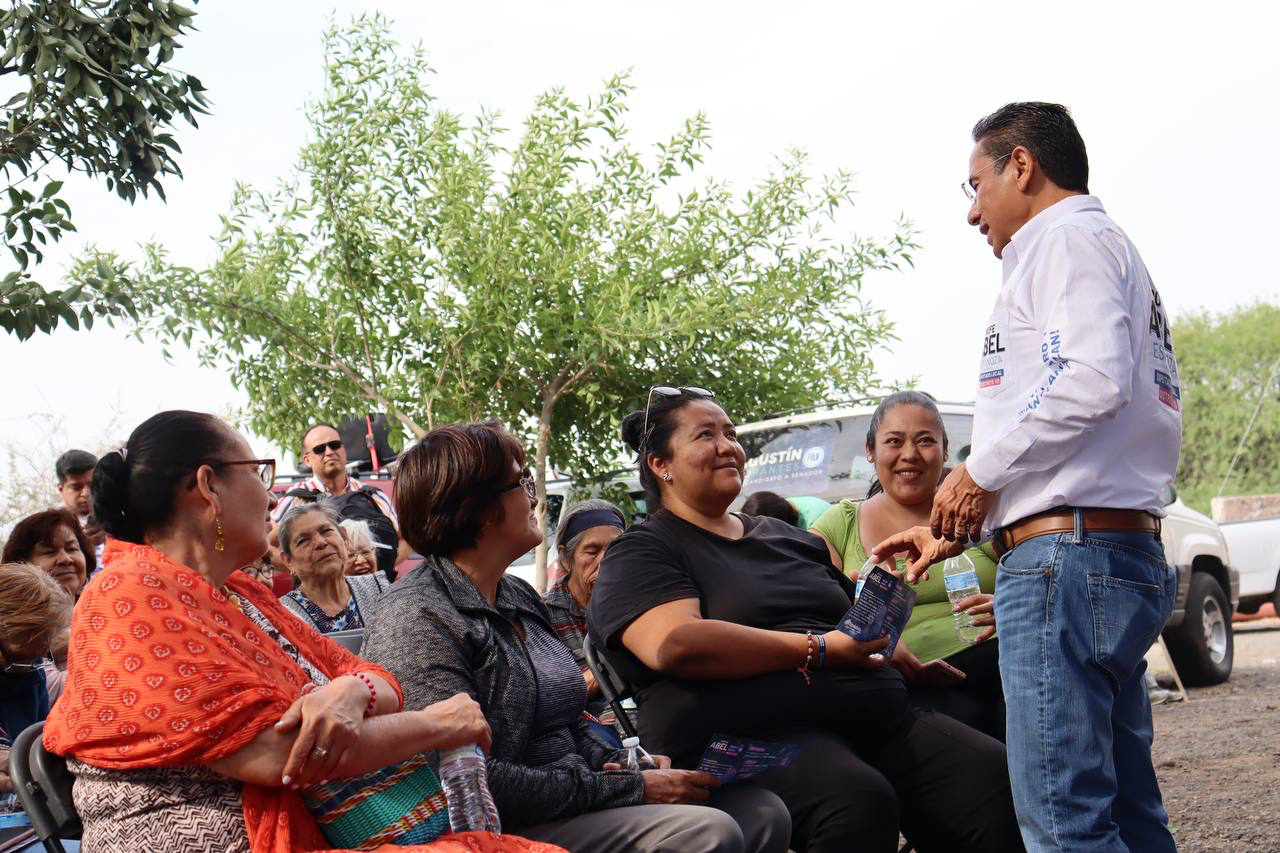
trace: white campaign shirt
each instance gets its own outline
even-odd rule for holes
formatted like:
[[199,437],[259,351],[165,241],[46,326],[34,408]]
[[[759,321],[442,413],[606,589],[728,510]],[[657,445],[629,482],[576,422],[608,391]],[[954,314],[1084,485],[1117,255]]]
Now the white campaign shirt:
[[1161,489],[1173,480],[1179,457],[1182,426],[1179,375],[1166,312],[1135,247],[1092,195],[1065,198],[1032,218],[1013,237],[1003,254],[1003,286],[982,338],[972,450],[965,467],[983,489],[1000,491],[984,533],[1056,506],[1138,509],[1164,516]]

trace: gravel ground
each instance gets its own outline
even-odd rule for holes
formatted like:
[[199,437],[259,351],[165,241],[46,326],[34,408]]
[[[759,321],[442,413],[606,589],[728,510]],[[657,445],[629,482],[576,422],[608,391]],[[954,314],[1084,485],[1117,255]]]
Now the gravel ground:
[[[1235,624],[1234,668],[1230,680],[1223,685],[1189,690],[1189,701],[1155,706],[1153,710],[1155,733],[1153,755],[1172,829],[1182,853],[1249,853],[1280,850],[1280,619],[1269,618]],[[1158,650],[1149,657],[1153,671],[1168,668]]]

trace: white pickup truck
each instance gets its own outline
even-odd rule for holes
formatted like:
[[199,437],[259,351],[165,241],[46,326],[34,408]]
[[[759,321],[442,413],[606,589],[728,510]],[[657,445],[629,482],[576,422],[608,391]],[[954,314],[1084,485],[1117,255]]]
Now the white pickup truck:
[[1233,564],[1240,572],[1240,597],[1237,609],[1243,614],[1254,614],[1265,603],[1271,602],[1280,616],[1280,517],[1218,523],[1228,543]]

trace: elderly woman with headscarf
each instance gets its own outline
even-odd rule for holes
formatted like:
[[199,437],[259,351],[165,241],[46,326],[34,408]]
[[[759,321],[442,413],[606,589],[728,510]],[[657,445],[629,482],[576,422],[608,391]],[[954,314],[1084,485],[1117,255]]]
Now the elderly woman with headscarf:
[[588,693],[587,710],[604,723],[612,725],[615,716],[604,699],[583,653],[583,642],[587,633],[586,612],[606,548],[625,528],[625,520],[621,510],[611,503],[601,499],[588,499],[573,504],[566,508],[560,520],[557,550],[564,573],[554,586],[545,594],[544,601],[551,615],[551,624],[557,635],[571,651],[582,672]]
[[278,525],[280,548],[286,566],[299,581],[299,587],[280,597],[281,602],[300,619],[323,634],[364,627],[377,607],[378,598],[390,583],[380,573],[346,576],[349,551],[348,535],[336,511],[324,501],[314,503],[296,504],[285,513]]

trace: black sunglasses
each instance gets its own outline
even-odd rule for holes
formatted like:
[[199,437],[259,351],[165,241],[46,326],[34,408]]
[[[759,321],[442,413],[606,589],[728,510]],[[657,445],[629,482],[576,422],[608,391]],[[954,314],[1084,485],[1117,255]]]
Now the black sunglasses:
[[343,441],[340,439],[336,439],[321,443],[310,448],[311,452],[316,455],[322,455],[326,448],[336,451],[343,447]]
[[694,386],[675,386],[655,385],[650,388],[646,403],[640,449],[641,455],[645,452],[650,437],[651,429],[649,425],[649,416],[654,393],[667,398],[675,398],[687,394],[703,399],[715,399],[714,393],[706,389]]

